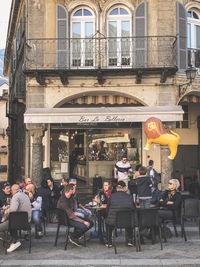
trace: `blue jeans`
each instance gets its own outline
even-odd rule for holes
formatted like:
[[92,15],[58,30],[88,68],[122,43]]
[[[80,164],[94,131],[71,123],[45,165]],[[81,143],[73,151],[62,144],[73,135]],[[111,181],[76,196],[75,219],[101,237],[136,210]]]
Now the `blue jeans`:
[[89,210],[87,211],[80,208],[79,209],[78,207],[77,212],[81,214],[80,215],[82,214],[82,216],[79,217],[83,218],[90,218],[91,216],[91,211]]
[[42,232],[42,227],[41,220],[42,212],[39,210],[32,210],[32,218],[33,222],[37,225],[37,230],[38,232]]
[[141,209],[146,209],[150,208],[151,200],[151,198],[147,199],[139,199],[139,205]]

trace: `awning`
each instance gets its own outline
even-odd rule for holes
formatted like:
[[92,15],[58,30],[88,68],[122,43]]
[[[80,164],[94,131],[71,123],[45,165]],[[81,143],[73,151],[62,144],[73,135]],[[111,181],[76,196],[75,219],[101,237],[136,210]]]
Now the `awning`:
[[145,122],[148,118],[152,117],[156,117],[163,121],[183,121],[183,111],[181,106],[156,106],[148,107],[141,106],[139,107],[107,107],[85,108],[28,108],[24,115],[24,122],[27,123],[80,123],[97,123],[126,122]]

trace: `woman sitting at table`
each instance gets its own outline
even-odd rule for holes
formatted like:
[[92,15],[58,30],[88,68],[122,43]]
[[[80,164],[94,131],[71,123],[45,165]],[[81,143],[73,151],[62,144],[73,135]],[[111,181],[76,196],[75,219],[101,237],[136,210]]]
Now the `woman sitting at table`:
[[166,220],[178,219],[180,210],[181,202],[181,195],[178,189],[180,185],[179,181],[176,179],[170,179],[168,185],[168,190],[164,191],[160,200],[160,205],[161,209],[158,211],[160,217],[163,221]]

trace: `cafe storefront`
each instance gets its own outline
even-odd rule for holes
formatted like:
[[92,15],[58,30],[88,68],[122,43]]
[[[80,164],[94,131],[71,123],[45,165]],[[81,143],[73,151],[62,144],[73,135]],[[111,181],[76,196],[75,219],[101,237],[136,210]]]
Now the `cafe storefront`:
[[99,176],[109,179],[113,177],[113,169],[116,162],[120,159],[123,154],[127,155],[128,160],[134,168],[138,164],[143,164],[144,155],[143,150],[145,139],[143,128],[145,121],[150,117],[156,117],[165,122],[179,121],[182,120],[182,109],[178,106],[166,106],[148,107],[141,106],[137,107],[121,107],[77,108],[31,108],[27,110],[24,116],[25,123],[35,125],[46,124],[45,145],[44,151],[50,151],[46,166],[51,168],[52,175],[55,180],[60,180],[63,176],[70,177],[77,177],[89,182],[92,177]]

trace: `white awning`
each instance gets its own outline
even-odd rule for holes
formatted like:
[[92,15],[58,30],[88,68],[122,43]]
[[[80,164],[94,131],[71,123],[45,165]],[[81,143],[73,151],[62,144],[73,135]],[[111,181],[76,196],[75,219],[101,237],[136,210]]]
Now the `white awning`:
[[126,122],[145,122],[148,118],[153,117],[159,118],[162,121],[183,121],[183,111],[181,106],[159,106],[147,107],[142,106],[140,107],[106,107],[84,108],[28,108],[24,115],[24,122],[27,123],[90,123],[97,123]]

